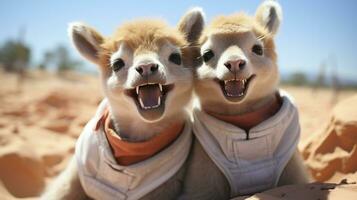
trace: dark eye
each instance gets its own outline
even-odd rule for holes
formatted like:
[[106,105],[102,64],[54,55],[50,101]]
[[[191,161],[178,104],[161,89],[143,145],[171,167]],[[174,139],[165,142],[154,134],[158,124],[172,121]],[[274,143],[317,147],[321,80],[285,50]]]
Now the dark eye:
[[117,59],[116,59],[112,65],[112,68],[114,72],[116,72],[123,68],[125,65],[125,61],[124,63],[123,59],[119,58]]
[[260,45],[254,45],[252,48],[252,52],[254,52],[256,54],[261,56],[262,54],[263,56],[263,47]]
[[204,62],[208,62],[210,59],[214,57],[214,54],[212,50],[208,50],[206,51],[205,51],[203,55],[202,54],[203,60]]
[[172,53],[169,57],[169,61],[170,61],[175,64],[180,65],[181,65],[181,61],[182,63],[181,59],[181,55],[178,53]]

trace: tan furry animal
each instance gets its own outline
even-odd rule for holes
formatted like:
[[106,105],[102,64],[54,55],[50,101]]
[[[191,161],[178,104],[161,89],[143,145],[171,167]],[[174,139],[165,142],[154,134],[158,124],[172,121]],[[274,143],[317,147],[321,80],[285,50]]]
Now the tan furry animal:
[[[102,125],[100,116],[105,116],[105,109],[108,109],[111,117],[108,122],[113,124],[113,128],[117,135],[109,135],[130,143],[137,143],[149,141],[153,138],[158,138],[158,134],[176,124],[189,121],[186,107],[191,97],[193,82],[193,69],[197,64],[196,59],[199,55],[199,50],[195,47],[203,28],[203,15],[201,8],[191,10],[184,15],[176,28],[171,28],[160,20],[142,20],[130,22],[123,25],[117,30],[113,36],[106,38],[102,36],[92,28],[82,23],[74,23],[70,25],[69,34],[75,47],[86,59],[99,66],[103,89],[106,98],[99,107],[96,115],[86,126],[77,143],[75,156],[65,170],[43,194],[42,199],[84,199],[88,197],[98,199],[175,199],[182,190],[182,181],[186,167],[185,160],[187,156],[179,152],[189,152],[191,141],[191,134],[190,125],[185,124],[182,132],[189,132],[186,136],[182,133],[168,146],[146,160],[127,166],[121,166],[115,163],[113,154],[110,150],[106,136],[102,130],[106,129],[106,124]],[[175,150],[176,143],[185,145]],[[170,162],[172,166],[168,169],[163,168]],[[182,157],[172,158],[176,153]],[[174,159],[181,164],[172,163]],[[171,169],[176,167],[181,167],[175,171]],[[166,174],[171,170],[175,174]],[[156,183],[156,188],[150,188]],[[179,143],[184,140],[188,143]],[[160,176],[161,171],[165,177]],[[144,182],[151,179],[150,183]],[[110,144],[111,149],[115,148]]]
[[277,64],[277,56],[275,50],[274,39],[282,19],[282,13],[280,5],[276,1],[266,0],[257,10],[253,17],[243,13],[227,16],[216,17],[205,31],[201,39],[201,54],[204,62],[197,70],[197,79],[195,83],[195,92],[197,96],[198,102],[194,111],[194,133],[198,139],[194,144],[189,160],[189,168],[185,179],[184,192],[180,199],[227,199],[241,195],[246,195],[264,190],[278,185],[300,183],[306,183],[308,179],[304,166],[296,147],[300,131],[296,109],[289,97],[278,90],[279,74]]

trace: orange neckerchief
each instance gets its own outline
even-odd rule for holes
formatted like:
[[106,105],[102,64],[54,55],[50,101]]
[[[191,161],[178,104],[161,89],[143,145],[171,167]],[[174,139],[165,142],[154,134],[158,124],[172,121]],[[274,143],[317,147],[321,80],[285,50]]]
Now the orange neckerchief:
[[253,127],[259,124],[265,120],[272,116],[278,112],[281,106],[281,101],[280,97],[277,96],[274,100],[274,101],[267,105],[255,111],[243,114],[237,115],[226,115],[216,114],[208,112],[208,114],[216,118],[226,122],[230,123],[243,129],[246,131],[248,131]]
[[181,133],[183,128],[183,122],[173,124],[173,125],[167,128],[149,140],[141,142],[132,142],[126,141],[119,137],[113,128],[113,125],[110,116],[108,108],[101,118],[97,123],[96,130],[102,125],[104,125],[104,131],[113,153],[116,160],[119,165],[127,166],[144,160],[151,157],[162,150],[166,147],[170,145]]

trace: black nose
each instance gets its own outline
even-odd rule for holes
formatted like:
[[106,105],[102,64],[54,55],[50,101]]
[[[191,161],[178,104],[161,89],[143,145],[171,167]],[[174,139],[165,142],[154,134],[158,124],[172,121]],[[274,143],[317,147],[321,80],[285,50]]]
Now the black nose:
[[148,64],[144,64],[140,65],[135,68],[138,73],[143,76],[146,76],[151,75],[157,72],[158,70],[158,64],[150,63]]
[[232,72],[236,72],[240,70],[243,70],[246,64],[246,61],[242,59],[236,59],[238,60],[233,60],[227,61],[224,65]]

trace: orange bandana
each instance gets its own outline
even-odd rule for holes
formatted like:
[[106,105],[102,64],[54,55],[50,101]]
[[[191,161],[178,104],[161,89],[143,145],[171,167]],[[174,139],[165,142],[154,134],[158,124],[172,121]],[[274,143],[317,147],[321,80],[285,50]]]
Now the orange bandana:
[[127,166],[144,160],[151,157],[159,152],[168,146],[179,136],[182,131],[183,127],[183,122],[176,123],[169,127],[164,129],[162,133],[158,134],[149,140],[142,142],[130,142],[124,140],[114,131],[108,108],[98,122],[96,128],[97,129],[102,125],[104,125],[104,131],[117,163],[120,165]]
[[272,116],[278,112],[281,106],[281,99],[277,95],[277,99],[276,97],[273,102],[255,111],[244,114],[238,115],[223,115],[219,114],[209,113],[208,114],[216,118],[226,122],[230,123],[239,127],[247,131],[253,127],[259,124],[265,120]]

